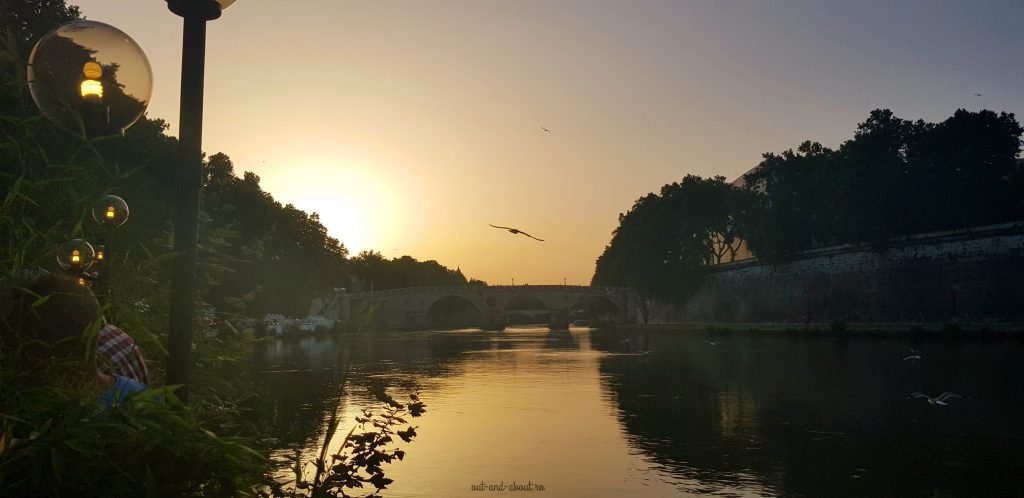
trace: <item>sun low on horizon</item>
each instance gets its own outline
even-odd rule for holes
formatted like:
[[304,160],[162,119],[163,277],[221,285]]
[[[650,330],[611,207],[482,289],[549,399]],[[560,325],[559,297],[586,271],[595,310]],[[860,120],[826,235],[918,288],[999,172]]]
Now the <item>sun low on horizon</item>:
[[[367,250],[374,250],[387,254],[380,248],[399,242],[407,208],[401,187],[387,178],[371,165],[356,160],[341,158],[305,157],[301,156],[269,160],[278,164],[252,169],[260,175],[261,183],[281,204],[290,204],[310,214],[316,213],[330,236],[339,240],[352,256]],[[290,175],[301,175],[309,181],[295,182],[290,179]]]
[[[639,198],[689,174],[735,178],[757,164],[764,152],[778,152],[812,139],[831,147],[850,137],[872,109],[889,108],[902,118],[941,121],[960,108],[1024,113],[1024,69],[1011,63],[1024,37],[1011,20],[1024,15],[1020,3],[994,2],[981,6],[965,2],[934,9],[921,0],[867,9],[835,2],[808,7],[802,3],[676,2],[414,2],[311,1],[299,8],[285,3],[241,0],[208,25],[203,149],[230,155],[238,173],[250,170],[261,177],[261,186],[281,202],[320,216],[321,222],[353,255],[372,249],[390,258],[406,255],[439,263],[490,283],[587,284],[621,214]],[[177,134],[181,24],[161,0],[139,2],[129,9],[116,0],[75,1],[86,18],[114,24],[137,40],[150,58],[156,83],[148,116],[166,119]],[[488,224],[519,228],[542,239],[543,243],[492,228]]]

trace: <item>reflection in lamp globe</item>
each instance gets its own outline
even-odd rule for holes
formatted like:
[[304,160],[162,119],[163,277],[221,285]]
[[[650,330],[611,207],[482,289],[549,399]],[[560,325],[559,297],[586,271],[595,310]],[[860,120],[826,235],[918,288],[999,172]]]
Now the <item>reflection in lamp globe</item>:
[[112,26],[100,22],[83,20],[70,22],[59,26],[42,37],[33,49],[28,62],[28,81],[31,94],[37,106],[46,117],[66,128],[83,132],[90,137],[120,134],[140,118],[148,106],[152,90],[152,75],[149,63],[143,51],[127,34]]
[[115,228],[120,226],[128,219],[129,211],[127,204],[123,199],[115,195],[108,195],[103,198],[92,207],[92,215],[95,221],[109,228]]
[[57,252],[57,261],[59,266],[63,269],[67,271],[77,272],[86,270],[92,265],[95,259],[95,250],[88,242],[82,239],[73,239],[61,245]]

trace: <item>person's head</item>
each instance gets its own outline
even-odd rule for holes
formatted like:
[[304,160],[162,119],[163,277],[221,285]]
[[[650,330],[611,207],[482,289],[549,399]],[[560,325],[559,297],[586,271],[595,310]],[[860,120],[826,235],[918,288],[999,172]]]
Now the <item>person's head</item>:
[[[47,359],[60,360],[85,360],[90,357],[86,353],[95,349],[87,347],[87,342],[94,339],[101,317],[101,309],[92,291],[69,277],[50,274],[45,274],[29,281],[21,287],[14,289],[12,297],[12,307],[6,318],[5,348],[16,347],[25,360],[39,362]],[[90,331],[94,334],[85,334]]]

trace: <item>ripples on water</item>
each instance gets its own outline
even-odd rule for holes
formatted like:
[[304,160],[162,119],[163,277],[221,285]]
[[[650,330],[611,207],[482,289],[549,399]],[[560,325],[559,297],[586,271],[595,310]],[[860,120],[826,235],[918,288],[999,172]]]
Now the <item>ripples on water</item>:
[[[311,337],[276,341],[257,351],[282,447],[297,443],[311,457],[323,441],[323,427],[329,410],[338,403],[347,429],[358,411],[372,402],[362,385],[383,380],[396,395],[418,388],[429,408],[404,461],[390,467],[388,476],[396,480],[384,496],[479,496],[472,484],[543,484],[543,496],[620,496],[641,497],[701,495],[742,496],[787,495],[837,496],[1024,495],[1024,426],[1018,422],[1024,411],[1024,348],[1020,341],[865,335],[842,338],[807,335],[710,335],[706,332],[677,330],[639,331],[574,329],[570,332],[552,332],[544,328],[520,328],[498,333],[474,331],[385,332],[352,337]],[[941,407],[907,397],[916,390],[934,396],[948,390],[965,396]],[[338,380],[351,350],[351,377],[342,390]],[[901,361],[912,347],[922,353],[921,361]]]

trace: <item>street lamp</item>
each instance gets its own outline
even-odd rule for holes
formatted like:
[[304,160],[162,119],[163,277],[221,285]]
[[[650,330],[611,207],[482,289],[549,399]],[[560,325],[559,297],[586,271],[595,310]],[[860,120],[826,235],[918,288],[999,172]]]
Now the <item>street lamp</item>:
[[92,216],[94,220],[102,226],[108,229],[116,228],[124,224],[129,215],[129,210],[127,204],[121,197],[114,195],[107,195],[94,204],[92,210]]
[[183,18],[183,42],[179,133],[180,163],[175,172],[176,195],[174,251],[177,255],[171,290],[167,383],[183,386],[177,391],[178,398],[187,403],[193,317],[195,308],[199,198],[202,184],[202,122],[205,57],[206,22],[220,17],[221,11],[235,0],[167,0],[168,9]]
[[111,258],[114,246],[113,239],[114,229],[124,224],[128,220],[129,212],[127,204],[121,197],[114,195],[106,195],[92,206],[92,218],[104,228],[103,241],[105,245],[96,245],[96,261],[102,265],[99,276],[98,295],[105,301],[110,291],[111,274],[113,270],[113,262]]
[[65,128],[76,131],[87,137],[91,137],[121,134],[141,117],[148,106],[152,90],[152,75],[147,56],[131,37],[115,27],[97,21],[81,20],[62,24],[44,35],[34,47],[28,60],[27,77],[30,91],[34,101],[44,116]]
[[94,263],[96,254],[92,245],[83,239],[76,238],[66,242],[59,247],[56,255],[58,265],[64,270],[76,276],[80,276]]

